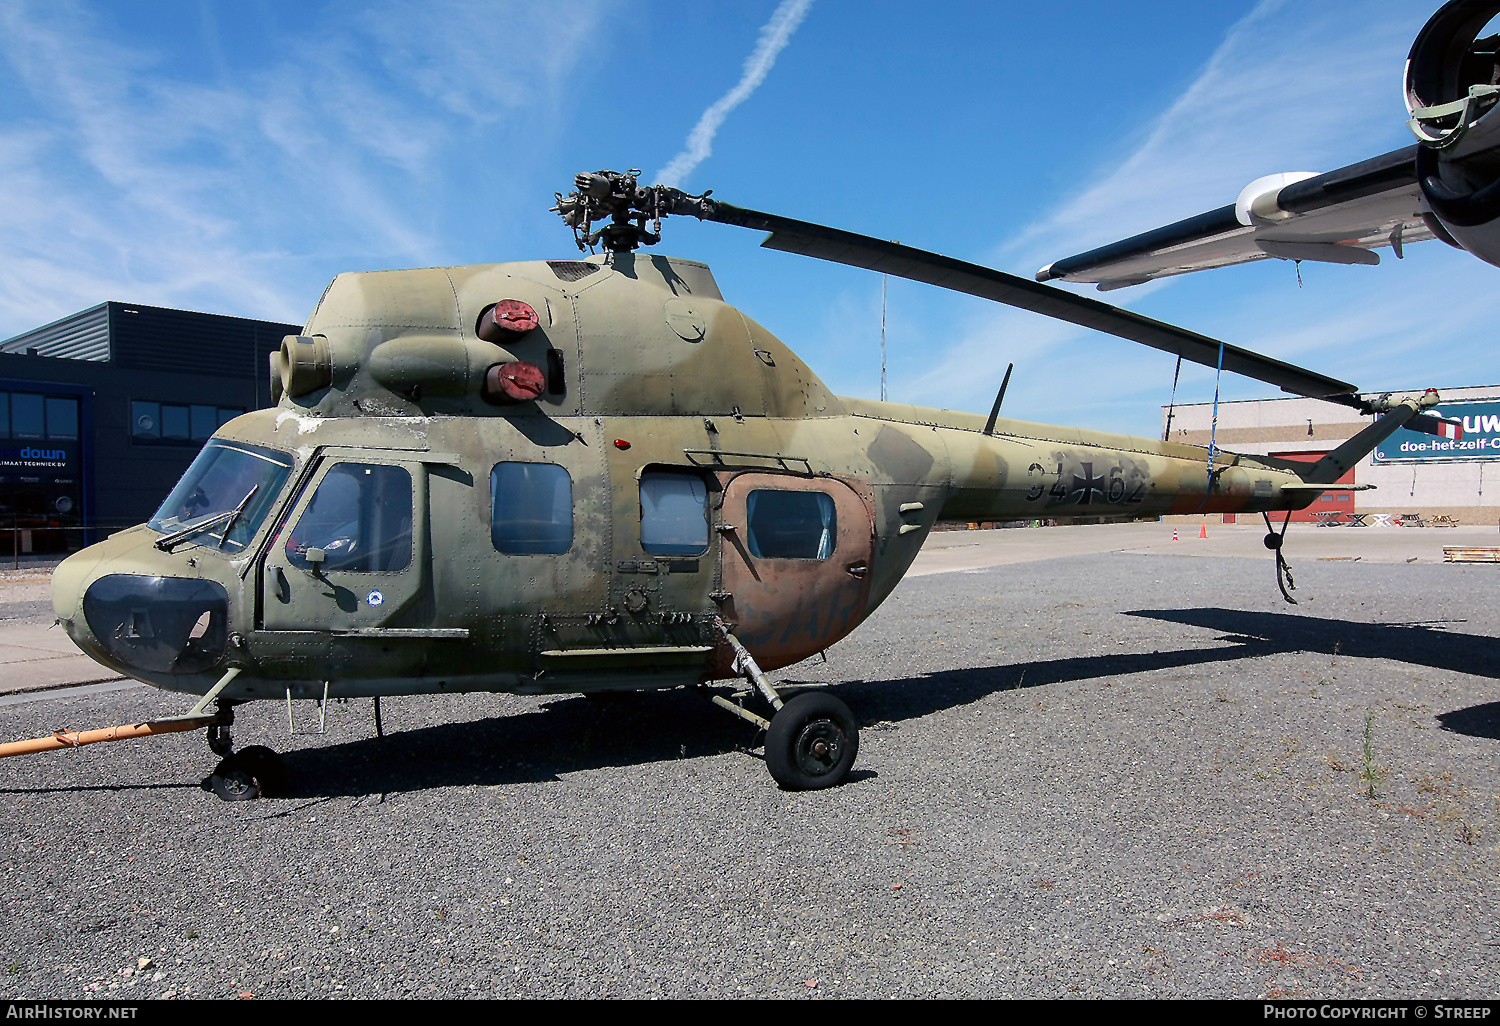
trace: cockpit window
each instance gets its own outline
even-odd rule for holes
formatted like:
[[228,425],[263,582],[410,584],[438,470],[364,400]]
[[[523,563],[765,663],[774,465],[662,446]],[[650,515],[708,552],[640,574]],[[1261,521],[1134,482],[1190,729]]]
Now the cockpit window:
[[[291,455],[238,443],[209,440],[149,523],[150,528],[166,535],[190,529],[195,522],[206,525],[201,536],[187,535],[183,540],[211,544],[233,552],[241,551],[253,538],[273,505],[294,464]],[[227,516],[237,509],[242,509],[237,516]]]
[[285,545],[287,560],[294,566],[308,569],[307,551],[315,547],[324,551],[323,571],[365,572],[397,572],[406,569],[411,563],[413,502],[411,476],[403,467],[377,464],[341,463],[334,465],[323,478]]

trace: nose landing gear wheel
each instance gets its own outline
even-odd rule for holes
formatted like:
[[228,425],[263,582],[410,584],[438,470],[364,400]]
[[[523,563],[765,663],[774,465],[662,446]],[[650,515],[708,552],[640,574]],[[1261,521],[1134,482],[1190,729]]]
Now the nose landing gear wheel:
[[810,790],[835,786],[845,779],[857,755],[858,729],[852,713],[843,702],[831,695],[817,692],[805,692],[790,699],[772,718],[765,745],[767,767],[774,779],[784,788],[790,790]]
[[224,801],[249,801],[259,797],[260,791],[258,783],[249,771],[235,763],[234,758],[230,757],[222,761],[209,777],[207,782],[211,790]]
[[272,794],[279,788],[282,778],[281,760],[275,752],[263,746],[251,746],[222,760],[207,780],[208,787],[224,801],[247,801]]

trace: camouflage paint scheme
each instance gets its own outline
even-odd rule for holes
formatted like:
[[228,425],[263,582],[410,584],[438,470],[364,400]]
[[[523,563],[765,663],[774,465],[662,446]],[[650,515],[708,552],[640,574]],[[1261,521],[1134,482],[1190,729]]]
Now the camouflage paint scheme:
[[[202,536],[161,552],[158,532],[142,524],[71,556],[53,575],[55,613],[79,647],[106,666],[161,688],[202,695],[232,666],[242,671],[221,697],[232,700],[360,696],[480,690],[530,693],[673,687],[731,675],[729,651],[713,622],[721,615],[766,671],[806,658],[848,635],[892,592],[936,520],[1279,510],[1304,507],[1317,493],[1282,489],[1302,482],[1288,464],[1220,452],[1211,494],[1205,448],[1003,419],[986,436],[984,416],[835,396],[786,345],[722,299],[708,267],[688,261],[620,252],[583,261],[546,261],[339,275],[329,286],[281,370],[279,405],[234,419],[215,436],[294,454],[295,466],[250,545],[230,555]],[[413,478],[413,556],[404,572],[315,574],[286,562],[283,541],[327,469],[339,460],[403,467]],[[123,660],[94,635],[82,609],[89,585],[108,575],[206,579],[222,585],[229,597],[224,655],[202,672],[156,672]],[[572,481],[573,544],[560,555],[505,555],[490,541],[490,473],[503,460],[565,466]],[[838,507],[837,543],[827,559],[757,559],[745,548],[745,495],[752,487],[824,491]],[[706,551],[692,557],[652,555],[641,548],[639,479],[650,468],[677,468],[699,474],[708,486],[711,527]],[[519,359],[558,372],[560,388],[529,402],[497,406],[480,395],[491,367]],[[504,346],[482,340],[476,331],[485,310],[508,298],[534,308],[538,326]]]

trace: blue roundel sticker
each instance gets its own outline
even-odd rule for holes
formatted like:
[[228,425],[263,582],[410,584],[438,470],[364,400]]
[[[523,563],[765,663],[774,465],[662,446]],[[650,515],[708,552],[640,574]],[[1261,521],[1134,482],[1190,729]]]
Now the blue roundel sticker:
[[384,597],[381,591],[377,590],[373,590],[368,593],[366,601],[369,606],[374,607],[380,606],[384,602]]

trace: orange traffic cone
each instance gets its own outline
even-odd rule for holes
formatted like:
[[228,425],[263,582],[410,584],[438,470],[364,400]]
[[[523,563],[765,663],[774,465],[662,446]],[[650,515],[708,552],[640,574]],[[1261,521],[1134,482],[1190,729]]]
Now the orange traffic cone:
[[1206,540],[1208,536],[1206,528],[1206,521],[1204,521],[1200,528],[1200,539]]
[[1173,535],[1172,539],[1174,542],[1179,541],[1178,529],[1174,528]]

